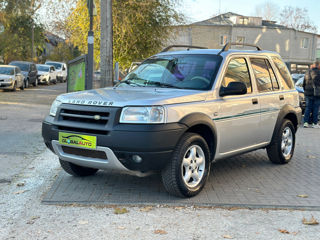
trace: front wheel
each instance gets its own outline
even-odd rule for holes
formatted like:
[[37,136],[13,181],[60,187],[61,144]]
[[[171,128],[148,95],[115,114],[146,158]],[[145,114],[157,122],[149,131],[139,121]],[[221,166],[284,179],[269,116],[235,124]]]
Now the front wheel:
[[199,134],[191,133],[186,133],[179,142],[176,147],[173,153],[171,161],[167,165],[162,171],[162,179],[165,189],[171,194],[180,197],[191,197],[196,195],[202,190],[209,175],[210,169],[210,151],[208,146],[205,140]]
[[13,92],[15,92],[17,87],[17,82],[15,81],[12,89],[10,90]]
[[80,177],[94,175],[98,170],[99,169],[87,168],[89,167],[84,167],[59,159],[61,167],[62,167],[64,171],[65,171],[69,174],[78,177]]
[[269,158],[271,162],[278,164],[284,164],[288,163],[291,159],[293,155],[295,146],[295,129],[291,121],[285,119],[282,124],[277,134],[276,132],[270,144],[267,148],[267,153]]

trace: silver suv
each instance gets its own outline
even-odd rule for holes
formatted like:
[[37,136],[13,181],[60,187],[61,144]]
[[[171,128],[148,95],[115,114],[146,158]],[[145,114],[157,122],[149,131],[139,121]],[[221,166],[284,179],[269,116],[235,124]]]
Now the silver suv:
[[122,81],[113,87],[59,95],[52,105],[49,116],[44,120],[42,132],[45,143],[59,158],[62,168],[68,173],[74,176],[86,176],[94,174],[100,169],[115,169],[142,176],[151,172],[160,171],[165,188],[171,194],[182,197],[190,197],[199,193],[204,186],[209,175],[212,162],[250,151],[265,148],[271,162],[279,164],[288,163],[294,154],[295,136],[301,117],[298,95],[286,66],[277,53],[259,49],[252,51],[242,51],[229,49],[231,44],[227,44],[222,50],[210,49],[197,49],[178,51],[164,51],[149,58],[142,63]]

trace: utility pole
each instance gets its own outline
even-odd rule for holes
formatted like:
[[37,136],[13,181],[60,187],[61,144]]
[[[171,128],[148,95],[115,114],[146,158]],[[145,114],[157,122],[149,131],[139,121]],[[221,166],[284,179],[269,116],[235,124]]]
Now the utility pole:
[[32,40],[31,47],[31,59],[33,60],[31,60],[33,63],[34,55],[34,24],[32,21],[31,32],[31,42]]
[[88,70],[87,74],[88,77],[86,85],[86,90],[88,89],[92,89],[93,83],[93,68],[94,50],[94,41],[93,22],[93,0],[88,0],[88,6],[90,22],[88,36],[88,56],[87,54],[88,60],[88,66],[87,70]]
[[100,12],[101,16],[101,35],[100,56],[101,60],[100,61],[101,79],[101,83],[100,87],[105,87],[113,85],[113,38],[112,7],[112,0],[101,0],[101,6],[100,4],[101,10]]

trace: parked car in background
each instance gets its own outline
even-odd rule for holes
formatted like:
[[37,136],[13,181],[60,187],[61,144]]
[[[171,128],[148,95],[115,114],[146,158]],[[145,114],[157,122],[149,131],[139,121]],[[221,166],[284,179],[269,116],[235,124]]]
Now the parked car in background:
[[50,85],[50,83],[52,83],[56,84],[57,82],[57,73],[54,66],[47,65],[43,64],[37,64],[38,75],[37,75],[39,84],[40,83],[46,83],[44,84]]
[[21,73],[21,71],[18,67],[6,65],[1,65],[0,68],[0,89],[10,90],[15,91],[17,87],[21,89],[22,90],[24,90],[24,77]]
[[64,82],[66,82],[67,78],[67,66],[66,64],[62,62],[46,61],[45,64],[47,65],[51,65],[55,67],[57,74],[57,81]]
[[305,99],[303,86],[304,76],[303,76],[301,77],[300,78],[300,79],[296,81],[295,86],[295,87],[299,94],[299,98],[300,106],[302,110],[302,113],[304,113],[306,107],[306,103]]
[[24,87],[28,88],[31,85],[29,84],[33,84],[33,86],[37,86],[38,85],[37,74],[37,69],[35,64],[31,62],[21,61],[13,61],[8,64],[10,65],[19,67],[24,77]]
[[299,73],[294,73],[292,74],[291,75],[291,76],[294,82],[296,83],[299,79],[304,77],[305,74]]

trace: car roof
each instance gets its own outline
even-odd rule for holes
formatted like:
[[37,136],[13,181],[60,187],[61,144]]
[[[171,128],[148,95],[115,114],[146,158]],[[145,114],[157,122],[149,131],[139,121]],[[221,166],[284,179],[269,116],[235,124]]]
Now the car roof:
[[60,62],[47,60],[45,63],[53,63],[66,64],[64,62]]
[[[53,65],[44,64],[35,64],[38,66],[49,67]],[[53,67],[54,67],[55,66],[53,66]]]
[[16,68],[18,66],[6,65],[0,65],[0,67],[5,67],[12,68]]
[[20,63],[31,64],[35,64],[33,62],[23,61],[11,61],[10,64],[15,63]]

